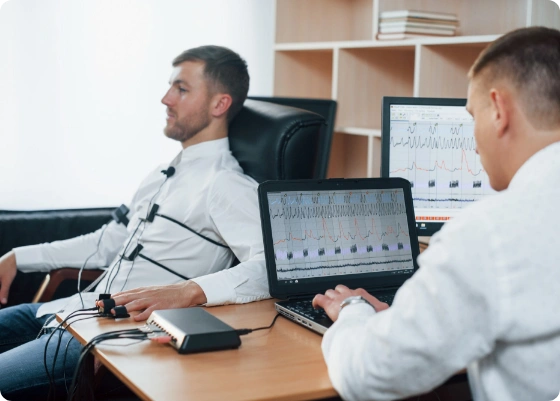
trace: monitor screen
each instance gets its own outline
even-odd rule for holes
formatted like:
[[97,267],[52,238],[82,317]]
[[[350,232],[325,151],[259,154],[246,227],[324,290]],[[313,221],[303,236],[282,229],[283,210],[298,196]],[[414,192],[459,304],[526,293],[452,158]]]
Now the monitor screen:
[[382,177],[402,177],[411,182],[418,235],[432,235],[448,220],[454,217],[466,206],[495,192],[490,186],[488,177],[476,152],[473,117],[465,110],[466,99],[396,98],[384,96],[382,116]]
[[318,282],[333,276],[345,276],[356,279],[363,278],[412,274],[414,267],[404,193],[402,187],[392,189],[361,189],[349,191],[297,191],[271,192],[267,194],[277,279],[281,285],[297,285],[306,282]]

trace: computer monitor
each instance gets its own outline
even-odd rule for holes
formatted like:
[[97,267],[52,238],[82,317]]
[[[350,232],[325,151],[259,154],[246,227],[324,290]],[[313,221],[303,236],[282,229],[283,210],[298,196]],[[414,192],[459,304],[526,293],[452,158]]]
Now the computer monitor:
[[334,128],[334,124],[337,106],[337,101],[326,99],[295,98],[283,97],[256,97],[252,96],[248,99],[263,101],[302,109],[310,111],[320,115],[325,118],[326,123],[321,129],[319,141],[319,147],[324,150],[321,157],[316,162],[316,178],[326,178],[328,164],[333,133]]
[[454,217],[466,206],[495,192],[490,186],[488,177],[477,154],[474,136],[474,119],[465,109],[466,99],[427,98],[384,97],[382,104],[382,177],[402,177],[411,182],[417,230],[418,236],[431,236],[448,220]]

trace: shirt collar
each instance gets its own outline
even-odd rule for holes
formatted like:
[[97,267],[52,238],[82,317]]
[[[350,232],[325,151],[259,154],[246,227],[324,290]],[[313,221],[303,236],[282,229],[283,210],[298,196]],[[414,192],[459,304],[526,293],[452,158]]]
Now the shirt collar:
[[170,165],[175,166],[181,162],[183,162],[211,156],[215,156],[220,153],[225,152],[230,152],[229,143],[228,137],[220,139],[202,142],[188,147],[180,152]]
[[523,189],[536,179],[549,176],[550,170],[555,171],[559,168],[560,154],[560,142],[555,142],[534,154],[521,166],[512,179],[508,188],[513,189],[519,188]]

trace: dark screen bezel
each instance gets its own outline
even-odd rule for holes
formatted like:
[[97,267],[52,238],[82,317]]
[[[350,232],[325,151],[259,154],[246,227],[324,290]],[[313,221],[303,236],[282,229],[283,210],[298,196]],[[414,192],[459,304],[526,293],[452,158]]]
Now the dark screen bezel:
[[410,183],[406,180],[401,178],[371,178],[369,179],[338,179],[316,180],[267,181],[259,185],[258,192],[265,252],[269,290],[272,297],[284,299],[307,296],[319,293],[323,293],[328,289],[333,288],[340,283],[352,288],[364,287],[364,278],[346,279],[338,277],[333,277],[333,281],[302,283],[296,286],[281,284],[277,278],[271,227],[267,193],[272,192],[303,191],[336,191],[372,189],[396,189],[400,188],[404,191],[405,204],[407,211],[407,219],[414,270],[409,274],[404,274],[375,278],[375,288],[393,288],[399,286],[416,272],[418,268],[416,260],[419,254],[419,247],[415,224]]

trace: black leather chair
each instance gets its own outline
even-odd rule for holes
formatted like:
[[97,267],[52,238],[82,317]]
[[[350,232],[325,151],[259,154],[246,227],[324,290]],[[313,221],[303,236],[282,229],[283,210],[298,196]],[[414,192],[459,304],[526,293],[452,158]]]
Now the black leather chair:
[[[230,148],[246,173],[258,182],[274,179],[294,179],[321,178],[323,173],[318,169],[318,162],[327,157],[330,147],[330,137],[327,142],[320,136],[326,120],[321,116],[305,110],[254,100],[247,100],[243,108],[230,125]],[[110,219],[111,209],[98,209],[94,210],[76,210],[29,212],[0,212],[0,255],[15,247],[69,238],[95,230]],[[77,281],[77,269],[59,269],[48,274],[43,283],[37,282],[38,273],[24,274],[18,273],[10,294],[10,304],[29,302],[33,293],[40,286],[41,291],[33,301],[45,301],[70,295],[76,292]],[[90,271],[84,279],[84,285],[101,271]],[[34,277],[31,283],[27,281],[25,276]]]
[[325,118],[325,123],[321,128],[318,145],[319,149],[315,167],[315,178],[325,178],[327,173],[331,145],[334,128],[337,106],[337,102],[330,99],[299,98],[283,97],[248,97],[250,99],[268,102],[307,110],[320,115]]
[[317,167],[317,160],[322,160],[329,151],[331,143],[325,144],[320,136],[321,130],[325,123],[325,119],[321,116],[301,109],[248,99],[245,103],[244,107],[232,122],[229,130],[230,146],[233,154],[239,162],[245,173],[260,183],[267,180],[322,178],[322,174]]

